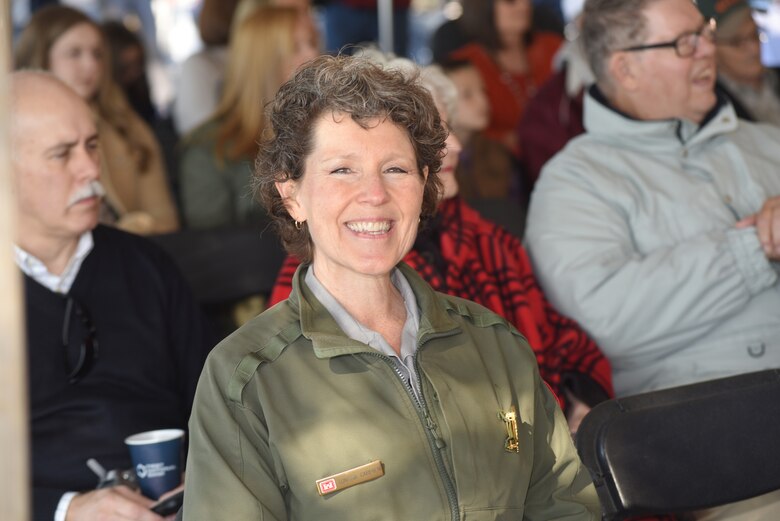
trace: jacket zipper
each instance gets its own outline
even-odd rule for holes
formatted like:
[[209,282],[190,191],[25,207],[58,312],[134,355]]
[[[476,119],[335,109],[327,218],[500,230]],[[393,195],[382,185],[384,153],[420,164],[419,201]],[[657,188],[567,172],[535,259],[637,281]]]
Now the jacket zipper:
[[418,400],[411,385],[392,359],[385,355],[377,353],[365,353],[381,358],[389,364],[396,375],[401,381],[415,406],[419,418],[424,427],[436,464],[438,472],[444,484],[449,503],[452,521],[459,521],[460,517],[455,487],[441,455],[442,441],[435,433],[436,425],[430,417],[423,393],[419,374],[420,369],[417,360],[417,352],[414,356],[414,362],[417,375],[417,383],[420,390],[420,400]]

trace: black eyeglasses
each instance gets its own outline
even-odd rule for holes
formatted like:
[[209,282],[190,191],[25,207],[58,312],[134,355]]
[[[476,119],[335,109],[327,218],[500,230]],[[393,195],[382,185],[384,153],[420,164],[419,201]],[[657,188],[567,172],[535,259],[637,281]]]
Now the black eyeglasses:
[[[84,308],[73,298],[67,297],[62,332],[62,343],[65,366],[70,384],[74,384],[81,380],[92,368],[98,356],[98,344],[95,327]],[[80,343],[79,350],[77,356],[72,356],[70,346],[71,325],[73,314],[78,318],[84,331],[84,336]]]
[[635,52],[653,49],[674,48],[678,56],[682,58],[686,58],[692,56],[697,50],[700,38],[704,38],[711,43],[715,43],[715,34],[716,24],[714,19],[705,22],[697,31],[684,33],[672,41],[652,44],[639,45],[621,49],[619,51],[628,52]]

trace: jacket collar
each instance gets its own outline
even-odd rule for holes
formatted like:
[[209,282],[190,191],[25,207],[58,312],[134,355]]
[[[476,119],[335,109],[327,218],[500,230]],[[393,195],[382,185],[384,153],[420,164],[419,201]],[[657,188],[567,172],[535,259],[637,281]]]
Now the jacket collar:
[[593,85],[586,94],[584,102],[584,125],[588,133],[595,137],[604,137],[613,143],[621,144],[627,148],[638,148],[650,152],[677,149],[683,146],[689,147],[705,141],[716,135],[727,133],[736,129],[738,125],[737,117],[730,102],[719,94],[717,103],[701,125],[682,119],[652,120],[639,120],[626,115],[610,105],[597,86]]
[[[378,351],[362,343],[346,337],[330,314],[304,282],[305,275],[309,265],[302,265],[298,267],[292,281],[292,290],[288,302],[299,313],[301,334],[312,342],[315,355],[319,358],[329,358],[342,355],[360,353],[378,353]],[[458,324],[450,318],[448,310],[454,309],[448,302],[438,297],[433,289],[410,267],[402,262],[397,266],[409,283],[416,298],[420,313],[420,326],[417,335],[418,346],[421,347],[430,338],[452,334],[459,330]]]

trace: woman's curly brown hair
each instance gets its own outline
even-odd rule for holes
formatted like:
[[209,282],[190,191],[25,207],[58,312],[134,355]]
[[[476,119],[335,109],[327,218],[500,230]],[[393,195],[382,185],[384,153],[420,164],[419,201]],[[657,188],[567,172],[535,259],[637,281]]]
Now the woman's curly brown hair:
[[276,228],[287,251],[305,263],[311,262],[313,251],[307,226],[297,229],[274,183],[301,179],[304,174],[304,163],[314,146],[313,139],[315,124],[324,114],[335,113],[349,114],[353,120],[364,128],[368,128],[377,118],[387,118],[408,133],[415,152],[418,170],[421,176],[426,166],[429,173],[424,188],[421,216],[422,223],[434,214],[440,197],[441,183],[438,176],[445,148],[447,133],[441,122],[437,108],[428,90],[420,84],[418,72],[387,69],[365,58],[345,56],[321,56],[301,68],[292,79],[283,85],[270,105],[268,133],[262,140],[255,164],[254,190],[256,198],[264,205]]

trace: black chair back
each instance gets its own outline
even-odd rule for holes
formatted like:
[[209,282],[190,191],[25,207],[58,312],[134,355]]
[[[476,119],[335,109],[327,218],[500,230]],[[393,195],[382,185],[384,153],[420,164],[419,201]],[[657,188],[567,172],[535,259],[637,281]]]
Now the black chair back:
[[576,444],[583,462],[591,472],[607,520],[658,514],[687,512],[735,502],[780,489],[780,370],[768,370],[606,401],[596,406],[584,419],[577,433]]
[[279,270],[286,256],[277,235],[270,230],[262,230],[257,227],[248,226],[206,230],[184,230],[169,234],[149,237],[171,254],[189,283],[197,300],[205,306],[236,301],[251,295],[270,293]]

